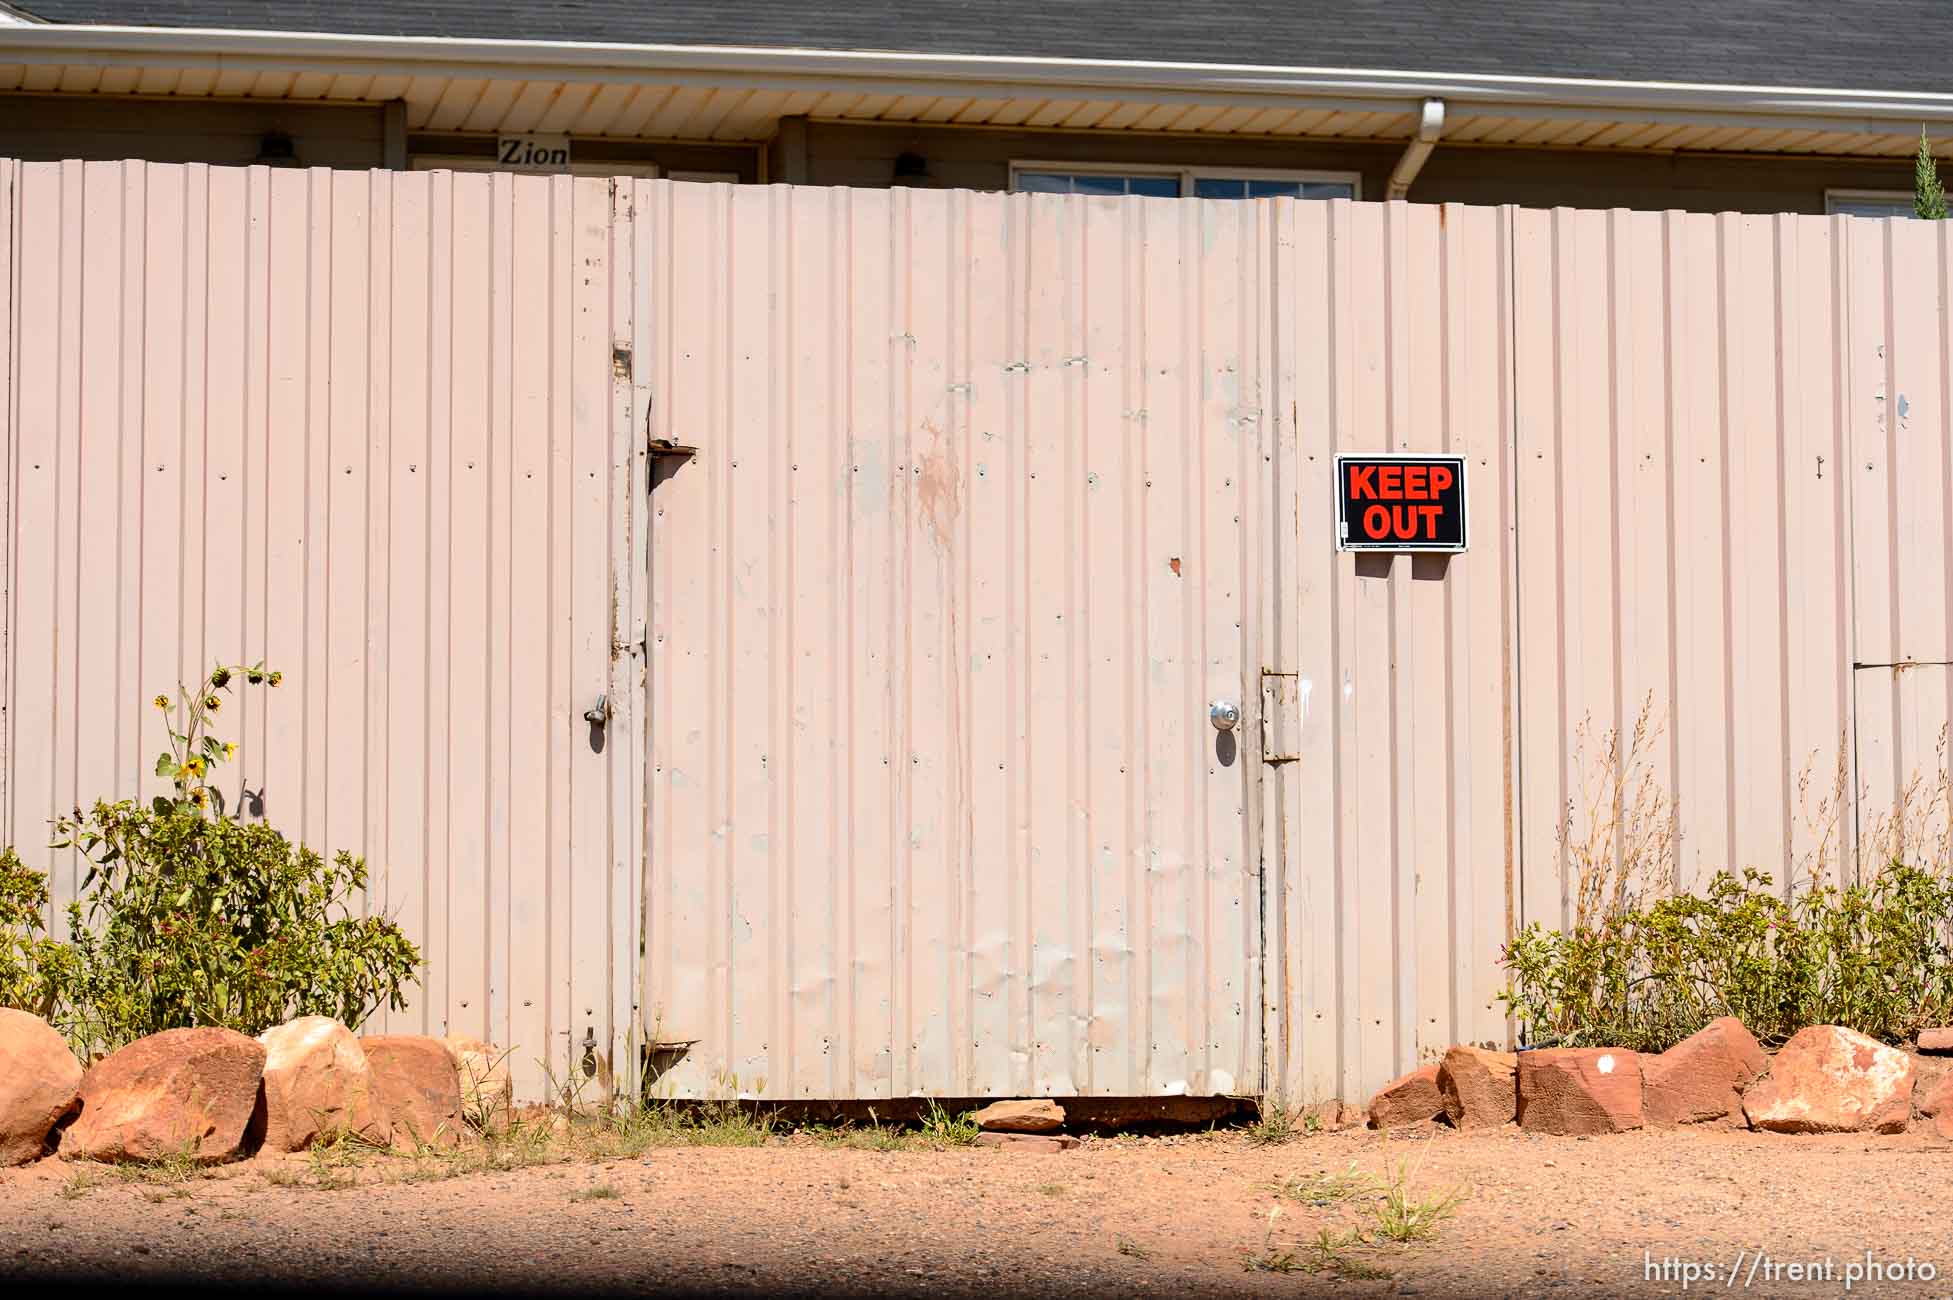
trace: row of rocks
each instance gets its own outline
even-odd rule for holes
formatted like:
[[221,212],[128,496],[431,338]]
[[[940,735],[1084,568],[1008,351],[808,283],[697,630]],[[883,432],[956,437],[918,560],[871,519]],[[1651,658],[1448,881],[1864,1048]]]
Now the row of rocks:
[[35,1015],[0,1008],[0,1166],[26,1163],[57,1147],[63,1157],[109,1161],[154,1161],[182,1157],[213,1164],[259,1149],[296,1152],[344,1134],[403,1149],[457,1145],[468,1125],[507,1119],[512,1096],[509,1077],[496,1048],[468,1037],[379,1036],[360,1038],[334,1019],[312,1015],[272,1028],[255,1039],[221,1027],[175,1029],[140,1039],[83,1068],[59,1033]]
[[[1561,1048],[1502,1053],[1465,1045],[1451,1047],[1441,1059],[1391,1082],[1372,1099],[1367,1116],[1372,1127],[1387,1128],[1442,1118],[1460,1129],[1496,1127],[1515,1120],[1523,1129],[1553,1135],[1583,1135],[1698,1124],[1720,1124],[1781,1133],[1904,1132],[1915,1115],[1933,1121],[1938,1134],[1953,1139],[1953,1066],[1890,1047],[1846,1027],[1815,1026],[1796,1033],[1774,1056],[1768,1056],[1740,1020],[1725,1016],[1657,1056],[1610,1048]],[[1921,1051],[1953,1050],[1953,1031],[1932,1031],[1920,1039]]]

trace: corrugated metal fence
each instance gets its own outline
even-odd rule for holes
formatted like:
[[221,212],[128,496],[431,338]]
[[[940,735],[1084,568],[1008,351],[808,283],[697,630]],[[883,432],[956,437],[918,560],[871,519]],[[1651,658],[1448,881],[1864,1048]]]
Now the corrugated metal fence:
[[[613,555],[629,553],[633,437],[628,413],[613,410],[610,186],[604,181],[79,163],[6,165],[11,338],[7,371],[4,832],[71,897],[78,880],[73,856],[39,853],[49,818],[95,798],[154,794],[153,762],[167,740],[150,698],[223,662],[265,660],[288,678],[278,691],[245,691],[223,729],[243,750],[229,794],[258,793],[265,817],[317,847],[365,853],[374,871],[369,905],[395,914],[429,959],[411,1011],[379,1018],[387,1030],[475,1033],[516,1049],[510,1064],[528,1096],[581,1063],[586,1038],[605,1067],[624,1049],[635,998],[641,764],[631,688],[610,678],[619,618],[612,585],[639,592]],[[599,753],[580,715],[607,692],[621,708]]]
[[[397,911],[431,958],[405,1027],[478,1031],[516,1047],[526,1094],[592,1059],[631,1081],[637,1033],[664,1044],[662,1091],[792,1097],[1259,1092],[1354,1098],[1451,1041],[1504,1041],[1496,951],[1514,924],[1565,922],[1578,881],[1560,832],[1584,836],[1600,737],[1652,712],[1646,773],[1675,797],[1683,880],[1732,864],[1848,874],[1859,837],[1882,837],[1911,772],[1937,773],[1953,615],[1946,228],[1906,222],[1297,202],[1217,203],[94,164],[0,166],[9,217],[3,817],[16,844],[78,798],[143,790],[162,733],[143,701],[216,658],[270,658],[291,681],[243,706],[244,778],[274,822],[375,862],[373,905]],[[1335,554],[1329,468],[1336,450],[1459,451],[1470,463],[1472,551],[1450,559]],[[1223,740],[1205,717],[1215,697],[1244,702],[1244,728]],[[698,447],[691,459],[648,457],[652,440]]]

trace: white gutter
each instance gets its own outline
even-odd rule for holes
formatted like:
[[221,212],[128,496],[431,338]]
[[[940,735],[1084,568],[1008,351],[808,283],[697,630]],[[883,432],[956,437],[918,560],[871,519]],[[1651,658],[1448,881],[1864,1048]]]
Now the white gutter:
[[1446,110],[1442,99],[1426,99],[1423,103],[1417,132],[1393,169],[1386,186],[1386,199],[1402,199],[1407,197],[1410,187],[1433,149],[1443,129]]
[[1567,117],[1569,109],[1603,119],[1634,109],[1633,120],[1691,119],[1699,113],[1738,126],[1737,118],[1758,117],[1757,125],[1808,127],[1823,118],[1827,129],[1886,133],[1931,121],[1953,121],[1953,94],[1358,69],[682,45],[520,41],[42,24],[0,28],[0,61],[22,64],[132,65],[590,82],[686,84],[941,95],[947,82],[973,96],[1103,97],[1106,90],[1138,93],[1149,99],[1296,106],[1298,101],[1333,100],[1370,111],[1418,112],[1427,98],[1510,116]]

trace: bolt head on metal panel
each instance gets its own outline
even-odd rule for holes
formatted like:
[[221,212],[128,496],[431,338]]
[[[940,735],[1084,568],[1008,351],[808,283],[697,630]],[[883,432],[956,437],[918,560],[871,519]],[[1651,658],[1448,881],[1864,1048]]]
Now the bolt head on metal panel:
[[1210,707],[1210,720],[1216,729],[1223,732],[1231,731],[1240,722],[1240,710],[1237,703],[1225,699],[1220,699],[1213,702]]

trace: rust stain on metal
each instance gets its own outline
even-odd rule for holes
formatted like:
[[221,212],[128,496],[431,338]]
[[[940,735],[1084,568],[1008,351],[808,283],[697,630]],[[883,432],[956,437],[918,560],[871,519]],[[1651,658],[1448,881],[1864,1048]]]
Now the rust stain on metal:
[[919,504],[929,523],[939,549],[950,550],[955,522],[960,513],[960,470],[951,452],[945,431],[926,421],[924,427],[933,437],[920,469],[917,488]]

